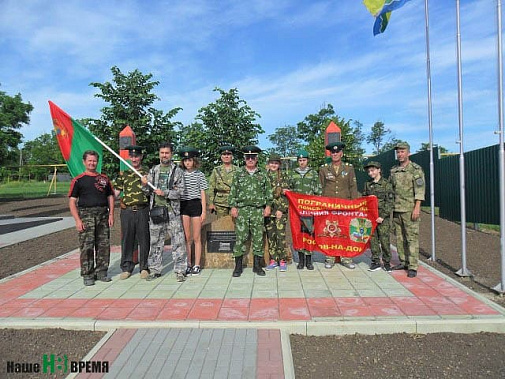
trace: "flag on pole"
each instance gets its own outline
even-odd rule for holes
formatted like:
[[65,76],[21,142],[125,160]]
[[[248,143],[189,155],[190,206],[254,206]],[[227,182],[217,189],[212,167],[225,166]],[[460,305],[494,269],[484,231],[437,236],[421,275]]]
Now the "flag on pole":
[[[86,150],[96,150],[101,158],[103,157],[103,153],[102,146],[89,131],[52,102],[49,100],[50,111],[60,150],[69,170],[70,174],[75,177],[85,171],[85,167],[82,160],[83,154]],[[97,172],[101,172],[101,168],[102,158],[98,161]]]
[[363,253],[369,245],[370,239],[376,227],[376,220],[378,216],[378,199],[374,196],[363,197],[352,200],[301,194],[296,192],[287,191],[286,195],[289,201],[289,216],[293,247],[296,250],[318,251],[330,256],[354,257]]
[[397,9],[401,7],[410,0],[363,0],[364,4],[370,12],[375,18],[375,24],[374,22],[373,32],[374,36],[384,32],[388,24],[390,17],[392,11]]

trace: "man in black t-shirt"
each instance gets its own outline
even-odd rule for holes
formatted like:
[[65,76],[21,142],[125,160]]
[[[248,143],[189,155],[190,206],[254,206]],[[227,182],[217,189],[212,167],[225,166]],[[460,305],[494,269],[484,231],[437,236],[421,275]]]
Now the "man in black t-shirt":
[[76,228],[79,234],[80,253],[81,275],[86,286],[94,285],[96,280],[107,282],[111,281],[107,274],[110,258],[110,229],[113,225],[114,199],[114,192],[111,184],[107,176],[96,171],[99,157],[97,151],[89,150],[84,152],[83,159],[86,171],[72,180],[69,193],[69,205],[70,211],[76,222]]

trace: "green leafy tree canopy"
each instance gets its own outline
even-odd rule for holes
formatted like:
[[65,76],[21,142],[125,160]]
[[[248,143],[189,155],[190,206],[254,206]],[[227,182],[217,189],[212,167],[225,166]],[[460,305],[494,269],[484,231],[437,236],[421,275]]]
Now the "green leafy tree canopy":
[[297,135],[297,131],[296,127],[292,126],[286,126],[282,127],[276,128],[274,133],[268,136],[269,141],[275,146],[270,150],[279,154],[284,157],[295,156],[297,152],[302,146],[301,142]]
[[370,133],[366,137],[367,143],[371,143],[374,147],[373,154],[379,154],[384,151],[384,146],[386,143],[391,142],[392,137],[391,136],[391,130],[385,127],[384,123],[380,121],[376,121],[371,128]]
[[311,159],[311,166],[316,167],[325,164],[325,131],[330,122],[333,121],[341,128],[341,141],[345,143],[346,147],[344,151],[344,160],[356,166],[360,165],[365,151],[361,146],[363,139],[362,125],[359,121],[347,120],[337,115],[332,105],[329,104],[320,109],[318,113],[306,116],[305,119],[297,124],[297,129],[299,138],[306,143],[306,148],[310,155]]
[[30,120],[29,115],[33,109],[33,106],[29,103],[24,103],[20,93],[14,96],[10,96],[0,90],[0,164],[2,165],[15,163],[17,151],[17,147],[21,142],[23,135],[18,131],[24,124],[28,125]]
[[[144,158],[144,164],[148,166],[157,162],[159,144],[164,141],[170,141],[177,144],[176,135],[176,130],[183,125],[179,122],[171,120],[182,108],[175,108],[166,112],[156,109],[153,105],[159,98],[152,92],[159,82],[152,80],[153,74],[144,75],[137,69],[124,75],[115,65],[111,70],[113,77],[112,82],[99,83],[95,82],[89,84],[101,91],[94,96],[104,99],[109,105],[101,109],[102,115],[100,119],[87,119],[82,121],[89,127],[91,132],[115,151],[119,152],[119,133],[128,124],[136,134],[136,143],[146,149],[147,153]],[[116,175],[119,170],[119,162],[116,157],[104,150],[104,160],[102,165],[104,172],[112,176]]]
[[[202,153],[201,159],[202,163],[201,169],[208,174],[219,160],[219,147],[225,144],[233,145],[238,149],[251,144],[258,144],[258,135],[264,132],[257,120],[261,116],[249,106],[246,101],[240,98],[237,89],[233,88],[228,91],[223,90],[219,88],[213,89],[221,96],[215,101],[200,109],[196,117],[197,122],[182,128],[181,139],[181,145],[190,146],[199,149]],[[239,160],[241,156],[240,151],[236,155],[236,160]]]

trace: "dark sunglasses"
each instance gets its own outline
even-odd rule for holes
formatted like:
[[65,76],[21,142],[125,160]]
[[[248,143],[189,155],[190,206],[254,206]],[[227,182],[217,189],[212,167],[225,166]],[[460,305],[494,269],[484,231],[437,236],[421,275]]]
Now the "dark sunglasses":
[[255,155],[246,155],[245,158],[247,160],[254,160],[258,157]]

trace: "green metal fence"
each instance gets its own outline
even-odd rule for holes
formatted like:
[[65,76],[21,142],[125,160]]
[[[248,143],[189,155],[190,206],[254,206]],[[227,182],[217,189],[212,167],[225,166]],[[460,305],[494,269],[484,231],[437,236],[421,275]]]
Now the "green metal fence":
[[[499,207],[499,178],[498,145],[491,146],[464,153],[465,174],[466,220],[471,223],[500,224]],[[435,206],[439,207],[439,217],[453,221],[461,221],[460,191],[460,178],[459,171],[460,159],[459,155],[444,157],[439,157],[439,150],[434,148],[434,169],[435,181],[434,192]],[[410,155],[411,160],[421,165],[425,173],[426,183],[426,199],[422,206],[430,206],[430,173],[429,150]],[[389,177],[390,168],[396,163],[394,149],[369,159],[382,163],[384,176]],[[363,180],[365,173],[361,171],[357,177]],[[357,185],[362,189],[362,183]]]

